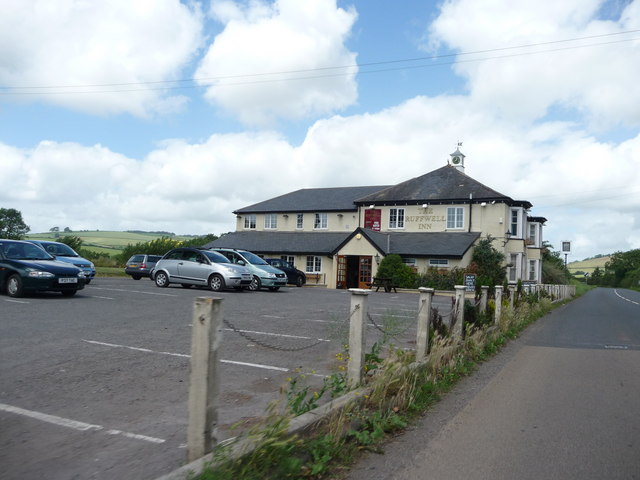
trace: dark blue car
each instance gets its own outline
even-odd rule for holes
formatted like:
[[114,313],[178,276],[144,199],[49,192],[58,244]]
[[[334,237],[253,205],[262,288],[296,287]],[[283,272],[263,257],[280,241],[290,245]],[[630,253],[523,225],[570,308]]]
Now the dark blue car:
[[19,297],[28,292],[56,291],[66,296],[75,295],[77,291],[83,289],[85,284],[85,275],[83,271],[69,263],[58,261],[41,248],[29,242],[16,240],[0,239],[0,292],[5,291],[10,297]]

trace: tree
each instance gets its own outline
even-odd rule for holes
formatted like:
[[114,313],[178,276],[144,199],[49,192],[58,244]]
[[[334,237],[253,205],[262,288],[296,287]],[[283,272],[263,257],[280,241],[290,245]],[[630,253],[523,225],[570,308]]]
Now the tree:
[[504,265],[505,255],[493,247],[493,239],[490,235],[478,241],[474,249],[469,270],[477,274],[478,276],[476,284],[479,286],[483,285],[493,287],[496,285],[502,285],[506,275],[506,266]]
[[83,244],[83,240],[80,237],[76,236],[65,236],[58,240],[67,245],[77,252],[80,250]]
[[417,275],[412,268],[404,263],[401,256],[397,254],[391,254],[383,258],[378,268],[376,276],[379,277],[390,278],[401,287],[406,288],[413,288],[417,279]]
[[13,239],[22,239],[29,232],[30,227],[24,223],[21,212],[15,209],[10,209],[0,208],[0,238]]
[[545,284],[568,284],[571,277],[570,273],[566,266],[564,261],[561,257],[561,253],[557,251],[552,251],[553,247],[551,244],[545,241],[543,242],[542,255],[542,282]]

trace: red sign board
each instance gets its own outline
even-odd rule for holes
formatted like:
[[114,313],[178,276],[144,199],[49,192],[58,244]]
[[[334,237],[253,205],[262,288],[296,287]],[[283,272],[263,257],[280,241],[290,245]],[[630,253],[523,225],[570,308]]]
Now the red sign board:
[[367,209],[364,213],[364,227],[376,231],[381,231],[381,209]]

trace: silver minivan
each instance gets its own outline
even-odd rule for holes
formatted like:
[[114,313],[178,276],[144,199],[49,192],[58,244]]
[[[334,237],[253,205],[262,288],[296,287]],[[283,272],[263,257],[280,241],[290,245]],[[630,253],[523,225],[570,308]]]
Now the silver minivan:
[[156,264],[152,273],[155,284],[159,287],[166,287],[172,283],[177,283],[186,288],[196,285],[207,286],[214,291],[219,291],[229,287],[239,290],[250,287],[252,280],[252,275],[244,266],[231,264],[228,259],[219,253],[208,250],[202,250],[195,248],[184,247],[174,249],[165,254]]

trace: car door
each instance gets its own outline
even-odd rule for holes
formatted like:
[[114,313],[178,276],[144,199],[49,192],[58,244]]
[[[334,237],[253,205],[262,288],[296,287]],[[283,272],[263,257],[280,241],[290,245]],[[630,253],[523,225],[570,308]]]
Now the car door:
[[206,285],[211,269],[210,263],[202,253],[195,251],[188,250],[183,252],[183,258],[181,262],[178,262],[178,271],[179,281],[186,283],[201,285]]

